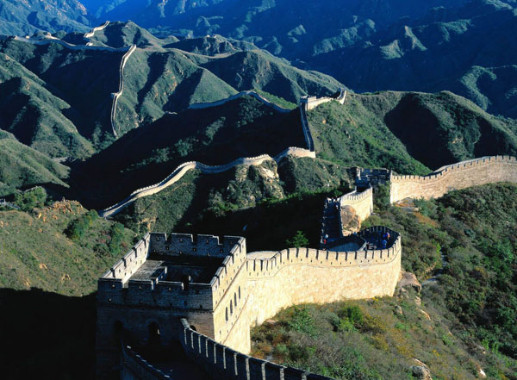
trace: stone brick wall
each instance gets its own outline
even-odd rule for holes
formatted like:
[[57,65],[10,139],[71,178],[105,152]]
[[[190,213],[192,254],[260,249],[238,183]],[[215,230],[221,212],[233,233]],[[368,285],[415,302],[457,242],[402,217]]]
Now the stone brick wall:
[[323,97],[319,98],[315,96],[310,96],[302,97],[301,103],[306,105],[306,110],[309,111],[313,109],[322,104],[332,101],[336,101],[340,103],[340,104],[344,104],[346,98],[347,92],[345,89],[341,89],[337,97]]
[[361,192],[354,191],[350,193],[344,195],[339,198],[340,207],[350,206],[355,210],[361,221],[363,221],[370,216],[373,211],[373,190],[371,187],[366,190]]
[[392,175],[390,179],[390,202],[393,203],[401,200],[405,198],[422,198],[427,199],[440,197],[449,191],[454,190],[491,183],[502,182],[512,182],[517,183],[517,158],[509,156],[491,156],[460,162],[456,164],[445,166],[426,176],[408,176]]
[[189,357],[201,366],[216,379],[230,379],[247,380],[251,379],[270,380],[330,380],[330,378],[323,376],[311,374],[301,370],[276,364],[265,360],[254,358],[236,351],[226,346],[221,344],[210,338],[191,329],[187,321],[183,319],[183,330],[181,340],[184,350]]
[[[401,264],[401,238],[399,234],[384,227],[373,227],[359,233],[363,234],[389,232],[393,237],[390,247],[383,250],[336,252],[304,248],[293,248],[268,254],[261,258],[247,258],[245,240],[237,237],[218,238],[210,235],[173,234],[168,237],[164,234],[149,234],[99,280],[96,347],[101,368],[108,368],[116,362],[117,346],[113,333],[115,324],[120,324],[135,341],[145,342],[148,337],[148,326],[155,324],[159,326],[162,343],[166,345],[177,339],[182,339],[186,353],[219,378],[246,379],[250,378],[271,379],[321,379],[325,378],[243,355],[250,351],[250,327],[272,317],[282,308],[306,302],[323,303],[346,299],[368,298],[393,294],[399,276]],[[209,284],[192,284],[185,290],[183,284],[161,279],[137,280],[128,278],[152,252],[168,255],[186,254],[204,256],[214,255],[226,257]],[[129,364],[124,373],[130,376],[134,372],[147,374],[149,379],[160,378],[160,374],[150,368],[139,358],[128,351],[124,354]],[[184,317],[197,331],[179,322]]]
[[382,227],[373,227],[370,231],[389,231],[395,240],[389,249],[351,252],[334,252],[303,248],[292,248],[278,252],[269,259],[247,260],[249,304],[247,312],[251,325],[256,325],[273,316],[283,308],[302,303],[326,303],[346,299],[360,299],[381,296],[391,296],[394,292],[401,268],[401,239],[398,233]]

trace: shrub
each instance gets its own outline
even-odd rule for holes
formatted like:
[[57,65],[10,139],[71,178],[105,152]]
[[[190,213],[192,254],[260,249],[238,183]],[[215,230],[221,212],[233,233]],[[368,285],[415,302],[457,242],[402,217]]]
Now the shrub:
[[47,194],[44,188],[40,187],[36,187],[29,190],[22,192],[16,193],[14,203],[19,206],[22,211],[30,211],[37,207],[39,208],[44,206],[47,198]]
[[303,231],[298,230],[292,239],[287,239],[285,244],[289,247],[297,247],[295,248],[302,247],[306,247],[309,245],[309,241],[306,237]]
[[87,212],[87,213],[72,221],[68,227],[65,232],[68,237],[73,240],[80,240],[96,218],[98,218],[98,214],[95,210],[91,210]]

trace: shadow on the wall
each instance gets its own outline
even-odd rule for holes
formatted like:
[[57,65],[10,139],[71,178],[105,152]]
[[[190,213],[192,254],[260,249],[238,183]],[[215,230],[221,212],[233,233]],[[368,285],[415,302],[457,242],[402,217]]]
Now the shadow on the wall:
[[0,289],[0,341],[2,345],[0,359],[0,364],[3,379],[27,379],[31,378],[48,379],[92,379],[95,375],[94,367],[95,363],[94,347],[95,339],[95,294],[82,297],[69,297],[32,288],[28,291],[18,291],[10,289]]

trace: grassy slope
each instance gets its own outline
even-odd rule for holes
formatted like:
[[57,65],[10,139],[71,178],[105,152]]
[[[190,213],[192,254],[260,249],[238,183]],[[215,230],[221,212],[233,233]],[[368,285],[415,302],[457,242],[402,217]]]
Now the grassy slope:
[[435,94],[392,92],[382,92],[374,94],[349,94],[345,106],[341,106],[336,103],[328,103],[318,107],[309,113],[309,120],[313,130],[316,150],[324,153],[323,157],[350,165],[373,166],[382,166],[393,169],[401,173],[425,173],[426,169],[421,163],[434,170],[442,165],[480,156],[502,154],[517,155],[517,123],[511,119],[498,118],[485,112],[467,99],[445,92]]
[[517,155],[517,121],[510,119],[498,118],[485,112],[469,100],[448,92],[436,93],[438,94],[409,93],[405,94],[394,108],[385,115],[385,122],[393,132],[408,148],[409,154],[434,169],[446,164],[481,156],[502,154]]
[[94,36],[88,40],[95,46],[107,46],[117,48],[133,45],[137,45],[140,48],[161,48],[162,45],[178,41],[178,38],[172,36],[164,40],[157,38],[145,29],[140,27],[131,21],[123,22],[116,21],[114,22],[110,22],[106,28],[95,32]]
[[193,63],[184,55],[173,50],[164,52],[137,50],[129,59],[124,71],[124,92],[118,103],[116,122],[125,132],[140,125],[145,125],[161,117],[167,112],[176,112],[186,109],[190,104],[204,102],[211,102],[229,97],[238,92],[216,76]]
[[[420,212],[409,212],[402,209],[390,208],[367,220],[366,225],[387,225],[403,234],[403,268],[416,273],[421,280],[431,276],[432,270],[441,267],[440,252],[445,254],[447,264],[437,285],[425,285],[419,301],[411,292],[400,292],[397,297],[368,301],[357,301],[318,306],[310,305],[287,309],[274,318],[277,323],[256,328],[252,334],[256,355],[273,355],[273,360],[289,363],[340,378],[406,378],[410,373],[408,367],[415,364],[411,358],[422,360],[430,367],[433,378],[475,378],[479,368],[483,368],[489,378],[511,379],[517,369],[515,315],[517,308],[515,292],[515,253],[517,249],[515,238],[517,186],[500,184],[483,186],[451,193],[436,201],[418,203]],[[349,310],[358,307],[359,313]]]
[[68,176],[69,169],[65,166],[55,162],[43,154],[18,142],[13,136],[0,130],[0,196],[10,194],[14,192],[16,188],[21,188],[33,185],[51,183],[59,185],[66,186],[65,181]]
[[430,170],[410,156],[405,147],[389,129],[385,124],[383,119],[386,112],[395,106],[400,95],[396,93],[383,93],[378,96],[372,96],[349,94],[345,106],[340,105],[336,102],[325,103],[308,113],[308,117],[316,149],[320,157],[348,166],[381,167],[390,168],[402,173],[424,174]]
[[210,60],[202,65],[238,90],[259,89],[274,94],[292,102],[297,102],[301,96],[308,95],[322,96],[331,94],[344,86],[331,77],[317,72],[306,71],[295,68],[285,61],[276,57],[265,51],[255,49],[253,50],[241,51],[234,53],[227,57]]
[[125,91],[119,102],[117,122],[125,131],[151,122],[161,117],[167,112],[176,112],[186,109],[190,104],[209,102],[223,99],[240,91],[253,89],[267,92],[291,102],[297,102],[302,95],[329,95],[344,86],[332,78],[320,73],[298,70],[285,61],[257,49],[242,51],[247,46],[241,43],[233,43],[221,37],[215,38],[206,37],[192,41],[186,40],[171,44],[155,39],[149,42],[145,50],[137,50],[128,61],[124,74]]
[[50,206],[28,212],[12,210],[0,211],[0,287],[21,290],[27,290],[33,287],[69,296],[78,296],[88,294],[96,290],[98,277],[103,274],[124,251],[130,247],[135,234],[125,228],[119,246],[109,246],[115,224],[96,217],[82,237],[71,240],[65,232],[73,221],[85,215],[87,211],[78,202],[62,201],[54,203]]
[[[7,38],[0,40],[0,51],[7,55],[13,60],[22,65],[42,82],[42,86],[54,96],[48,100],[58,98],[67,105],[65,115],[74,125],[82,136],[92,140],[96,138],[105,139],[104,133],[111,133],[110,114],[112,103],[111,93],[118,91],[119,83],[119,67],[123,52],[96,51],[86,50],[71,50],[58,44],[36,45]],[[14,77],[20,76],[15,72]]]

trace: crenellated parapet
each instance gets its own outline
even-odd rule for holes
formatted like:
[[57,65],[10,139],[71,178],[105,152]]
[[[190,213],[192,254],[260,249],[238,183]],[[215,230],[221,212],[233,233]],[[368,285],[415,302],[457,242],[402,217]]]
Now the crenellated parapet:
[[255,358],[232,349],[215,341],[212,339],[192,329],[186,319],[182,319],[183,330],[181,336],[181,343],[187,356],[204,368],[215,379],[228,380],[226,379],[242,380],[251,379],[274,380],[282,379],[287,380],[331,380],[327,377],[313,374],[296,368],[280,365],[266,360]]
[[[359,232],[355,238],[362,243],[354,250],[340,252],[305,248],[296,248],[247,254],[245,239],[240,237],[204,235],[150,233],[140,241],[99,280],[97,319],[97,350],[101,371],[116,363],[117,346],[111,338],[116,327],[125,330],[135,342],[149,342],[149,332],[154,328],[160,331],[159,338],[164,347],[179,339],[187,355],[217,379],[248,379],[263,373],[265,379],[315,379],[324,378],[248,356],[250,349],[250,327],[272,317],[282,308],[307,302],[323,303],[346,299],[368,298],[393,294],[400,273],[401,257],[401,238],[398,233],[384,227],[372,227]],[[125,345],[123,350],[124,368],[146,379],[161,378],[165,375]],[[381,248],[380,242],[386,235],[390,236]]]
[[440,197],[452,190],[457,190],[489,183],[504,182],[512,182],[517,183],[517,158],[510,156],[490,156],[464,161],[450,165],[444,166],[433,172],[425,176],[403,175],[396,175],[392,174],[390,178],[390,202],[394,203],[405,198],[422,198],[427,199]]
[[[305,265],[332,268],[385,264],[394,260],[401,253],[401,238],[398,233],[385,227],[373,227],[359,232],[359,236],[363,236],[373,232],[380,234],[389,232],[392,238],[388,247],[384,249],[379,249],[339,252],[335,251],[322,250],[307,248],[290,248],[277,252],[269,258],[263,259],[248,259],[246,263],[246,267],[249,279],[263,278],[276,276],[281,270],[287,266]],[[249,254],[252,258],[253,253]]]

